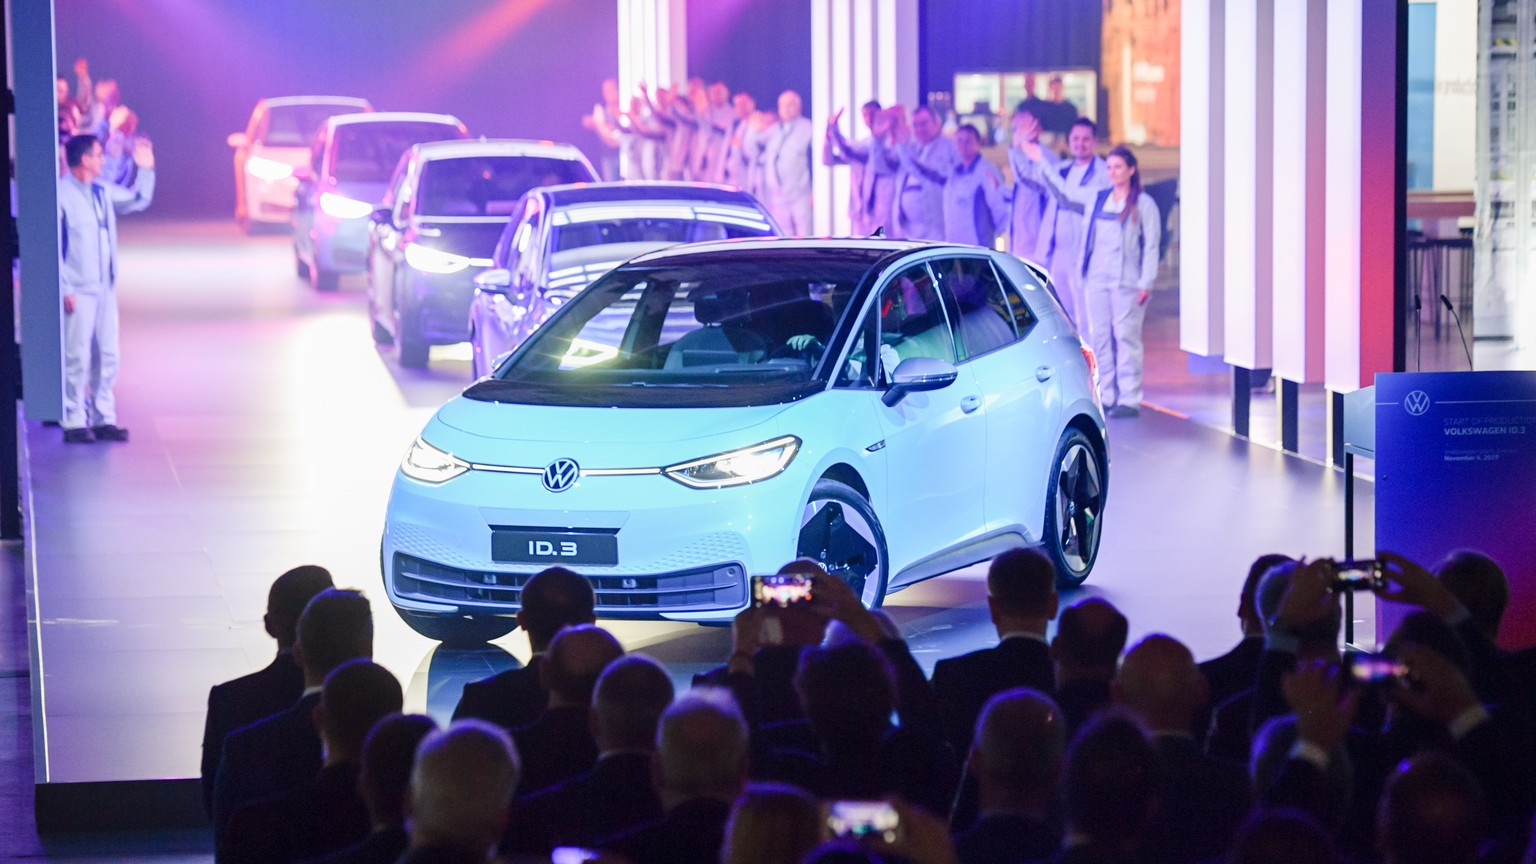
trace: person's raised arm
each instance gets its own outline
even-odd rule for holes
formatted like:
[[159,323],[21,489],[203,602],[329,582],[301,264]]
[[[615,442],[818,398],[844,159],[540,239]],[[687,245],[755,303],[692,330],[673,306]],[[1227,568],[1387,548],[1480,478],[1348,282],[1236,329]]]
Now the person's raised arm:
[[133,183],[128,186],[120,186],[114,183],[103,183],[106,194],[118,214],[128,214],[144,210],[151,204],[155,188],[155,161],[152,144],[148,138],[140,137],[135,140],[133,160],[138,169]]

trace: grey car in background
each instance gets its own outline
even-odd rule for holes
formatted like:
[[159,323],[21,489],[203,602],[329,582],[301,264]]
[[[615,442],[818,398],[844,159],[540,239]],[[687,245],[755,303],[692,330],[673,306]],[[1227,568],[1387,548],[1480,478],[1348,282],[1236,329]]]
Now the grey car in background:
[[368,242],[367,284],[371,329],[376,343],[396,345],[400,365],[416,369],[428,365],[430,346],[464,342],[469,336],[468,320],[475,276],[492,263],[492,253],[520,199],[533,187],[597,180],[592,167],[576,146],[523,140],[472,140],[438,142],[413,146],[401,158],[381,207],[373,213]]

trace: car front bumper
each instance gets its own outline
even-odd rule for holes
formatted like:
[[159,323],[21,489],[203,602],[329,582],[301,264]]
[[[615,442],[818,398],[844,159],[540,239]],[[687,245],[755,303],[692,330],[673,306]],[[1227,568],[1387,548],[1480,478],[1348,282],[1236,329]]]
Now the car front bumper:
[[759,483],[716,490],[691,489],[659,474],[636,476],[584,476],[576,487],[560,494],[546,491],[538,474],[508,474],[474,470],[441,485],[422,484],[396,473],[382,544],[383,579],[391,600],[397,607],[419,613],[448,615],[507,614],[520,608],[521,587],[529,576],[559,561],[520,564],[492,560],[492,526],[541,531],[601,531],[617,535],[618,564],[609,566],[566,564],[593,581],[599,616],[705,621],[729,620],[747,604],[750,574],[771,572],[794,557],[807,478],[798,476],[793,463],[789,471]]

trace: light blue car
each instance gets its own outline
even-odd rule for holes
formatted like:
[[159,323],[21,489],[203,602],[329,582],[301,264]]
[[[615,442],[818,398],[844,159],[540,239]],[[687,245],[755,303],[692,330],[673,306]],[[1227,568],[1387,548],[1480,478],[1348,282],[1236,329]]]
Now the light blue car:
[[442,641],[477,642],[511,631],[525,580],[550,565],[567,565],[593,580],[600,616],[725,622],[748,604],[750,578],[800,556],[815,559],[874,607],[891,591],[991,557],[1015,545],[1038,545],[1053,559],[1065,586],[1087,578],[1099,550],[1109,462],[1094,359],[1062,312],[1038,268],[1005,254],[974,247],[886,240],[743,239],[674,247],[634,258],[566,303],[494,372],[439,409],[407,451],[393,483],[382,540],[382,577],[392,605],[417,632]]

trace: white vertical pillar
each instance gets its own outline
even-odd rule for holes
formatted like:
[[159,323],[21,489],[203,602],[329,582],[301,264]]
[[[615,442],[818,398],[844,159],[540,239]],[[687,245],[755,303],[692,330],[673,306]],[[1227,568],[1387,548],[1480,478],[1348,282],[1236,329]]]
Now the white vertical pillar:
[[821,136],[832,111],[845,109],[842,121],[845,134],[855,138],[867,134],[859,114],[860,105],[873,98],[885,105],[900,103],[913,107],[917,102],[918,0],[811,0],[812,91],[813,152],[814,227],[817,234],[845,235],[852,228],[847,213],[849,183],[847,170],[824,167],[820,161]]
[[1180,349],[1201,356],[1221,355],[1224,347],[1224,300],[1222,288],[1224,273],[1224,129],[1220,120],[1224,106],[1223,78],[1225,26],[1223,13],[1226,0],[1183,0],[1181,30],[1180,197]]
[[26,417],[36,420],[60,420],[63,407],[62,328],[59,283],[60,239],[57,200],[58,147],[54,85],[55,69],[54,4],[48,0],[18,0],[9,4],[10,26],[9,31],[14,77],[19,249],[21,253],[21,295],[22,369]]
[[1272,228],[1273,364],[1275,375],[1298,384],[1321,380],[1324,348],[1325,212],[1326,6],[1325,0],[1285,0],[1274,7]]
[[1272,259],[1273,115],[1271,105],[1273,86],[1273,0],[1241,0],[1225,5],[1224,118],[1225,219],[1226,225],[1224,264],[1225,307],[1224,312],[1225,360],[1234,365],[1252,369],[1269,368],[1272,363]]
[[1435,82],[1433,148],[1434,157],[1433,188],[1437,190],[1466,191],[1475,188],[1476,136],[1467,133],[1477,125],[1476,85],[1478,70],[1478,0],[1435,0]]
[[1361,317],[1361,145],[1362,111],[1361,67],[1363,56],[1362,0],[1330,0],[1326,24],[1328,95],[1326,113],[1328,178],[1325,207],[1328,228],[1325,250],[1326,293],[1325,302],[1329,342],[1325,357],[1325,383],[1330,390],[1344,394],[1361,387],[1360,339]]
[[685,79],[687,72],[686,17],[686,0],[617,0],[618,10],[619,88],[624,98],[635,92],[636,85],[642,81],[653,88],[665,87]]

